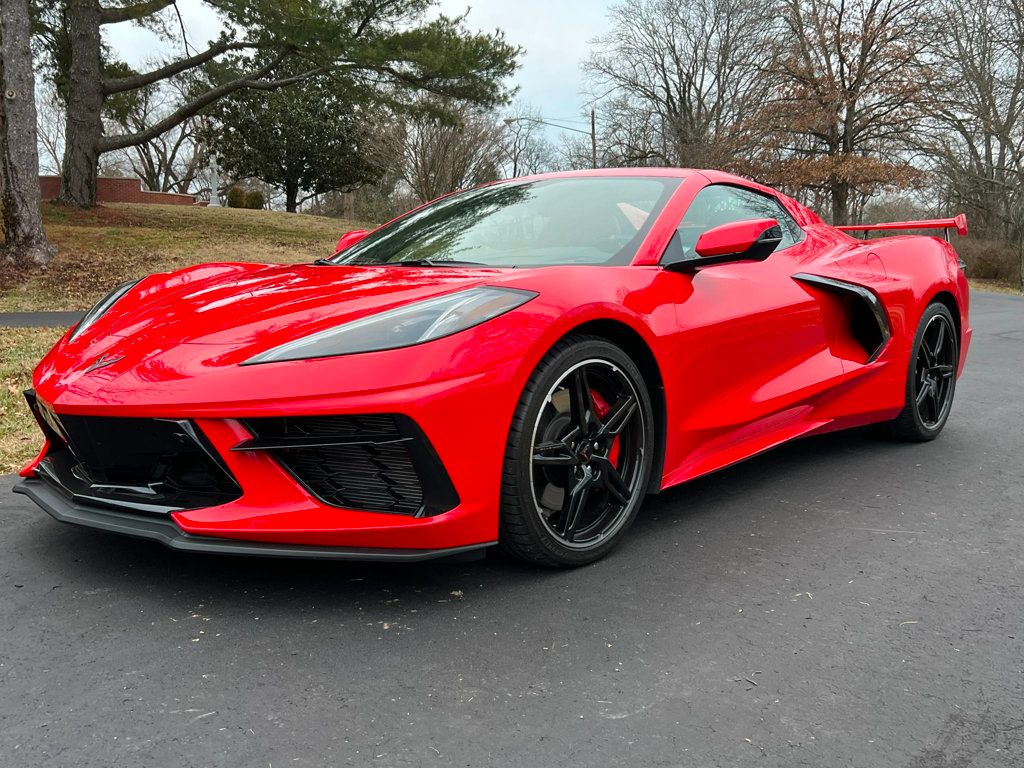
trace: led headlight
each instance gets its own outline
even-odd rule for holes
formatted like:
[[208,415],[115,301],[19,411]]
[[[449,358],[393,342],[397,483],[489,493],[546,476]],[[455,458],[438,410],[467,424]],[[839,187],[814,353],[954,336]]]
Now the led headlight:
[[519,307],[536,296],[535,292],[509,288],[477,287],[414,303],[364,318],[304,337],[259,354],[243,363],[253,364],[327,357],[406,347],[433,340],[465,330]]
[[130,290],[142,280],[140,279],[121,284],[93,306],[84,316],[72,332],[68,340],[72,340],[93,324],[121,298]]

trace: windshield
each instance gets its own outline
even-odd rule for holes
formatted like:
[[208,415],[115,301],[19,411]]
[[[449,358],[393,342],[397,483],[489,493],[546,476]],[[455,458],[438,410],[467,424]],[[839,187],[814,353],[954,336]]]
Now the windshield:
[[369,236],[331,259],[330,263],[352,265],[410,264],[515,267],[581,264],[594,265],[627,265],[680,180],[667,177],[588,177],[502,183],[453,195],[408,215]]

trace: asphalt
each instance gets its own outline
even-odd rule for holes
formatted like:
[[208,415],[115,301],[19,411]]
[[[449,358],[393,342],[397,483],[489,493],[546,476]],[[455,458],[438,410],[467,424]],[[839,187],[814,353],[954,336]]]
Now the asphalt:
[[44,327],[69,327],[79,321],[85,313],[78,311],[35,311],[31,312],[0,312],[0,328],[6,327],[21,328]]
[[937,442],[913,446],[885,442],[867,431],[807,439],[653,499],[621,548],[597,565],[571,572],[535,571],[494,554],[481,563],[374,566],[181,555],[151,544],[59,525],[8,491],[14,479],[0,478],[0,764],[15,766],[761,766],[868,766],[934,768],[1024,765],[1024,513],[1022,509],[1024,299],[979,293],[974,302],[975,341],[948,427]]

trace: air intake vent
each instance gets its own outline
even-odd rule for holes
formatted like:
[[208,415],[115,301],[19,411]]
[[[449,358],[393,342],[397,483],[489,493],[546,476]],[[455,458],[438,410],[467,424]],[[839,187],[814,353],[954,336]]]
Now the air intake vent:
[[839,298],[843,303],[845,314],[849,321],[849,333],[864,350],[866,359],[860,362],[869,363],[876,359],[885,347],[891,337],[891,329],[887,315],[879,298],[870,290],[863,286],[831,278],[805,273],[800,273],[793,276],[795,280],[824,289]]
[[322,502],[339,508],[420,516],[439,514],[457,506],[458,498],[444,469],[425,436],[410,418],[397,414],[368,414],[362,415],[263,418],[246,420],[244,424],[254,437],[232,449],[238,451],[268,451],[293,477]]
[[30,391],[25,393],[30,406],[38,417],[51,447],[35,471],[38,476],[56,486],[67,495],[82,502],[142,513],[157,514],[224,504],[241,497],[241,489],[205,437],[191,421],[167,419],[56,415]]

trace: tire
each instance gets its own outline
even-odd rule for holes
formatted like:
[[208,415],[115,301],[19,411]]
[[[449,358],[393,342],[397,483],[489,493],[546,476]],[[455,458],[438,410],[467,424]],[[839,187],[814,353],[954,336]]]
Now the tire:
[[[934,302],[925,309],[916,332],[908,366],[905,394],[905,406],[898,416],[888,424],[890,434],[894,439],[911,442],[932,441],[940,434],[948,419],[956,387],[956,373],[959,360],[959,339],[956,333],[956,325],[948,308],[942,303]],[[935,341],[941,327],[941,343]]]
[[530,378],[518,402],[509,435],[504,461],[499,520],[499,541],[504,550],[521,559],[544,566],[565,568],[581,566],[603,557],[621,541],[645,497],[654,456],[654,423],[650,395],[639,369],[624,351],[602,338],[575,334],[562,340],[549,351]]

